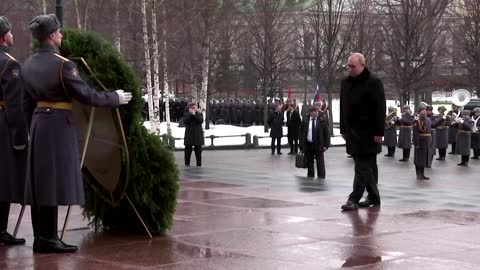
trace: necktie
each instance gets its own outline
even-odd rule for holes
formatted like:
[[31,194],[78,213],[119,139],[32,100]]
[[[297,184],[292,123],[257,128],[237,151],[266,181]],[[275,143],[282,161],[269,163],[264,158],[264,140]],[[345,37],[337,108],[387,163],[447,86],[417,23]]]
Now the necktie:
[[315,119],[312,119],[312,143],[316,142],[315,141],[315,133],[316,135],[315,131],[315,127],[316,129],[315,124]]

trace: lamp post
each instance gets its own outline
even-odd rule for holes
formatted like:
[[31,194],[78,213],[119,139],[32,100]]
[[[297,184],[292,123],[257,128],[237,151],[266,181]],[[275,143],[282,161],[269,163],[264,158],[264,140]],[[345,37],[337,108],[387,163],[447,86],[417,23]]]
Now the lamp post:
[[63,11],[62,0],[56,0],[56,15],[62,26],[63,26]]

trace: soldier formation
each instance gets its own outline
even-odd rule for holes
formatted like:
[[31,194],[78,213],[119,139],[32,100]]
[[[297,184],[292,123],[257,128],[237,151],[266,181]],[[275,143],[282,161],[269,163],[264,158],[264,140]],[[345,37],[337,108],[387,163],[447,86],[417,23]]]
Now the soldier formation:
[[[467,110],[460,111],[460,108],[452,103],[452,109],[445,114],[447,110],[444,106],[438,106],[438,114],[434,114],[432,106],[425,103],[418,107],[416,116],[412,114],[408,105],[402,106],[402,114],[398,116],[394,107],[389,107],[385,122],[385,130],[384,145],[388,147],[388,152],[384,157],[394,157],[396,147],[403,149],[403,156],[399,161],[408,163],[412,141],[415,153],[414,162],[416,167],[417,179],[422,180],[430,179],[424,175],[424,167],[430,168],[434,156],[438,153],[437,161],[445,161],[447,149],[450,143],[452,151],[448,154],[460,155],[460,162],[457,166],[468,166],[470,158],[471,152],[473,152],[471,159],[479,160],[480,150],[480,134],[478,129],[480,126],[480,108],[475,108],[471,111]],[[399,130],[398,141],[397,138],[397,130]]]

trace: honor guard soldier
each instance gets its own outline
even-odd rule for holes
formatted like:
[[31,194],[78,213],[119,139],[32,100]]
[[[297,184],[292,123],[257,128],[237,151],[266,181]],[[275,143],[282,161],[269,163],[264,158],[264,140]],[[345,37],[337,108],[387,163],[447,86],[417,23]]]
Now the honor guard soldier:
[[447,148],[448,148],[448,132],[449,128],[448,123],[445,116],[446,108],[443,106],[439,106],[438,109],[439,115],[437,115],[437,119],[435,135],[435,145],[438,150],[439,154],[439,157],[435,160],[443,161],[445,160]]
[[[435,115],[433,112],[433,106],[429,105],[426,105],[426,116],[430,119],[431,125],[431,133],[432,149],[431,153],[432,157],[431,156],[432,161],[435,155],[436,149],[436,128],[443,122],[443,118],[439,115]],[[430,168],[431,163],[428,167],[426,168]]]
[[395,107],[389,107],[388,109],[388,113],[385,120],[385,124],[384,139],[383,144],[387,147],[388,151],[385,157],[394,157],[395,151],[395,149],[397,145],[397,130],[396,123],[398,120],[396,109]]
[[91,88],[80,78],[75,64],[59,54],[59,50],[62,40],[61,25],[56,16],[52,14],[37,16],[29,24],[32,35],[39,43],[39,48],[25,63],[21,73],[25,90],[25,108],[27,120],[30,125],[30,139],[25,199],[27,204],[31,205],[31,214],[34,236],[33,251],[43,253],[58,253],[75,252],[78,247],[66,244],[59,239],[57,233],[58,205],[84,205],[84,195],[79,153],[77,130],[74,124],[72,105],[73,100],[92,106],[105,107],[116,107],[122,104],[127,104],[131,98],[131,94],[120,90],[109,92],[98,92]]
[[408,162],[410,155],[410,151],[412,143],[412,125],[414,121],[414,117],[411,112],[409,104],[402,107],[402,114],[401,118],[397,122],[400,128],[397,147],[403,149],[403,157],[398,161],[404,162]]
[[23,203],[24,199],[26,153],[25,149],[27,144],[27,129],[22,112],[22,91],[19,80],[21,67],[18,61],[8,53],[10,47],[13,46],[13,36],[11,32],[11,27],[6,17],[0,16],[0,169],[1,173],[0,182],[0,244],[11,245],[24,244],[26,240],[15,238],[7,232],[10,203]]
[[457,119],[454,125],[455,125],[458,130],[456,141],[456,154],[461,155],[461,163],[457,164],[459,166],[468,166],[470,156],[471,140],[471,132],[474,125],[474,121],[470,117],[470,110],[463,110],[461,113],[461,118]]
[[480,125],[480,121],[478,121],[480,117],[480,108],[478,107],[477,107],[473,109],[472,120],[474,121],[474,125],[472,129],[471,138],[471,147],[473,151],[473,155],[472,159],[477,160],[479,159],[480,153]]
[[456,142],[458,129],[458,125],[455,124],[455,121],[461,118],[460,116],[459,107],[454,104],[452,104],[452,110],[450,110],[447,114],[447,118],[449,127],[448,134],[448,143],[451,144],[451,152],[448,153],[450,154],[456,154]]
[[431,120],[427,116],[426,106],[420,105],[417,110],[418,115],[413,124],[413,142],[415,147],[414,150],[414,163],[416,170],[416,174],[417,180],[428,180],[429,178],[424,175],[424,171],[425,167],[430,167],[431,165],[433,155],[431,154],[433,151],[432,147],[431,128]]

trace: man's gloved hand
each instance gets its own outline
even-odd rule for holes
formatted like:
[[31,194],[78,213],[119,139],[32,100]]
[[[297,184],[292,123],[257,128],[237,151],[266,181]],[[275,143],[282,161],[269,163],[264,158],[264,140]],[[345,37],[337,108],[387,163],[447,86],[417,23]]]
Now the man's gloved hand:
[[17,151],[24,150],[26,147],[26,145],[14,145],[12,146],[14,150],[19,150]]
[[121,105],[128,104],[129,102],[132,98],[132,94],[129,92],[124,92],[124,90],[120,89],[119,89],[115,91],[118,95],[119,99],[119,104]]

